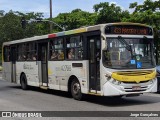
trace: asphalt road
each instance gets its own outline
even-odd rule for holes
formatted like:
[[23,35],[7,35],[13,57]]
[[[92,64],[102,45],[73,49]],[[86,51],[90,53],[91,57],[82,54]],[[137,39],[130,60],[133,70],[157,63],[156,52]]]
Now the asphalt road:
[[[22,90],[20,86],[15,84],[4,81],[0,78],[0,111],[160,111],[160,94],[154,93],[149,93],[136,97],[124,97],[121,99],[113,99],[105,97],[87,96],[87,98],[83,101],[79,101],[75,100],[69,96],[66,92],[62,92],[51,90],[42,90],[38,88],[32,87],[28,90],[26,91]],[[108,120],[108,119],[119,120],[128,120],[128,118],[122,118],[124,117],[118,118],[108,118],[110,117],[105,118],[99,117],[91,119],[103,119]],[[152,117],[154,118],[131,118],[129,119],[137,120],[146,119],[150,120],[152,119],[156,119],[158,120],[160,118],[156,118]],[[74,119],[76,119],[72,117],[72,118],[61,117],[55,119],[68,119],[66,120]],[[90,119],[92,118],[84,118],[83,116],[83,119]],[[47,119],[54,119],[52,118],[44,118]],[[19,118],[19,120],[23,119],[25,118]],[[18,119],[16,118],[12,118],[16,120]],[[75,118],[78,119],[82,119],[80,118]]]

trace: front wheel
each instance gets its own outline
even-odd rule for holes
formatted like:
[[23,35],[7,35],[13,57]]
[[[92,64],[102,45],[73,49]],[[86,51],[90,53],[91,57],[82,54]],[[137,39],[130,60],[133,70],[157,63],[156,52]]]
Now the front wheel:
[[73,98],[77,100],[82,100],[82,96],[80,82],[79,84],[78,80],[73,80],[71,84],[71,93]]
[[26,75],[24,74],[23,73],[20,79],[21,83],[21,87],[23,90],[27,90],[28,88]]
[[157,79],[157,93],[160,93],[160,78],[158,76]]

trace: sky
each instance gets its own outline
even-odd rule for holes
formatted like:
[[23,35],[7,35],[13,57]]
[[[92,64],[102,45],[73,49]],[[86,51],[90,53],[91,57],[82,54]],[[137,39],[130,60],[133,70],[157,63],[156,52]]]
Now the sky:
[[[92,12],[93,12],[93,7],[95,4],[99,4],[101,2],[106,2],[115,3],[119,6],[124,10],[129,10],[130,12],[134,10],[129,9],[129,4],[135,2],[139,2],[137,3],[142,4],[144,0],[52,0],[52,16],[55,17],[60,13],[69,12],[70,12],[75,9],[78,8],[85,11]],[[19,11],[24,13],[31,12],[43,12],[45,18],[48,18],[50,14],[49,3],[50,0],[0,0],[0,10],[4,10],[6,12],[10,11],[8,10]]]

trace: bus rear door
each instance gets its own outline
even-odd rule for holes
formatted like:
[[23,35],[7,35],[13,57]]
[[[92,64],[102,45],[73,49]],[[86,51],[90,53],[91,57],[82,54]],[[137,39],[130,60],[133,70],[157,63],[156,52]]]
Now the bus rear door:
[[40,86],[48,87],[48,42],[41,42],[43,43],[38,43],[38,49],[39,53],[38,51],[39,61],[38,59],[39,63],[38,62],[39,69],[38,67],[39,71],[40,82]]

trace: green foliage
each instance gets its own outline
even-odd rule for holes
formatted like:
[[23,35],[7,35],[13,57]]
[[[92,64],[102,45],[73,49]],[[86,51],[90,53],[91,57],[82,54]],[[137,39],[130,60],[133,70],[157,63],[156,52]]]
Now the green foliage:
[[156,29],[160,29],[160,1],[145,0],[143,4],[144,5],[138,5],[137,2],[133,3],[130,4],[130,8],[135,10],[134,11],[131,15],[130,13],[130,17],[127,19],[123,19],[123,21],[136,22],[144,23],[152,26]]
[[33,23],[27,24],[25,31],[24,29],[22,29],[21,23],[21,19],[23,15],[27,20],[32,19],[36,19],[44,16],[43,15],[42,13],[28,13],[24,14],[20,12],[16,12],[12,11],[12,10],[5,14],[5,12],[1,10],[0,13],[1,17],[0,18],[0,53],[1,55],[2,44],[3,42],[15,40],[20,39],[22,39],[26,37],[33,37],[31,36],[46,34],[47,32],[43,30],[45,28],[43,27],[39,27],[39,24],[35,23]]
[[22,29],[21,31],[20,21],[19,17],[16,15],[11,11],[9,13],[5,14],[5,15],[2,19],[1,17],[0,27],[1,29],[0,30],[2,41],[9,41],[17,39],[20,37],[21,38],[23,38],[23,35],[21,35]]
[[109,4],[109,2],[105,2],[103,3],[102,3],[94,5],[94,9],[98,16],[97,17],[96,24],[105,23],[120,22],[121,22],[121,19],[125,17],[128,17],[129,16],[129,12],[128,11],[124,11],[120,8],[122,7],[116,6],[116,4]]
[[149,10],[153,11],[151,12],[159,11],[160,9],[160,1],[159,1],[145,0],[143,4],[144,5],[138,5],[138,3],[137,2],[131,3],[129,8],[134,8],[134,10],[135,8],[134,13],[139,12],[143,12]]
[[4,14],[4,10],[0,10],[0,16],[1,18]]
[[[60,13],[57,17],[53,18],[53,21],[57,23],[63,27],[67,30],[78,28],[83,26],[94,25],[95,23],[96,14],[95,13],[91,13],[84,11],[83,11],[80,9],[76,9],[72,11],[70,12],[72,13]],[[60,30],[61,29],[57,28],[56,31]]]

